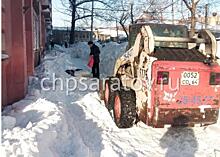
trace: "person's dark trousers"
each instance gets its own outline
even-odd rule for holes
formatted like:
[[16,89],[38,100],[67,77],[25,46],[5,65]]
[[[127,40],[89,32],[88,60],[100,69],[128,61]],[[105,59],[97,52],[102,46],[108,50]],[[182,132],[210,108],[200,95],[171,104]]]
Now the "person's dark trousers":
[[100,79],[99,78],[99,63],[94,63],[93,67],[92,68],[93,77],[96,78]]

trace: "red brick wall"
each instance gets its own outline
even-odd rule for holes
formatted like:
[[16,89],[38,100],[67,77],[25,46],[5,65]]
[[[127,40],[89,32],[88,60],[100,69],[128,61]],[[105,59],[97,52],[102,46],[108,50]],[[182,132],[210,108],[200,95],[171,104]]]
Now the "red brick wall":
[[[4,47],[2,47],[2,52],[6,53],[6,54],[10,55],[12,45],[11,40],[11,23],[10,25],[11,17],[11,1],[9,0],[2,0],[2,33],[4,33],[4,38],[3,38],[2,39],[2,43],[4,43]],[[7,71],[9,68],[9,59],[5,59],[7,60],[2,60],[2,105],[8,104],[9,101],[8,94],[9,93],[7,89],[8,85],[10,82],[7,78],[9,74]],[[3,37],[3,34],[2,36]]]
[[[39,5],[39,15],[35,14],[33,6],[33,0],[2,0],[2,21],[3,47],[2,52],[8,54],[9,58],[5,60],[2,60],[2,104],[3,106],[17,101],[21,99],[26,95],[28,82],[28,76],[33,75],[34,72],[35,60],[39,60],[39,54],[41,54],[45,48],[45,21],[44,17],[41,13],[41,2]],[[35,33],[37,29],[34,29],[34,21],[39,20],[36,26],[40,36],[41,37],[37,38]],[[40,41],[37,40],[39,47],[37,45],[38,53],[35,52],[35,41],[40,38]]]
[[34,71],[34,47],[33,45],[34,41],[33,36],[34,38],[33,29],[33,10],[34,12],[33,5],[33,0],[25,0],[25,6],[29,7],[28,8],[25,14],[25,26],[26,40],[26,44],[27,60],[27,70],[28,76],[33,75]]
[[8,60],[7,59],[3,61],[2,62],[2,75],[3,73],[2,78],[2,103],[3,105],[7,104],[8,99],[7,96],[7,78],[5,74],[6,73],[6,69],[8,64]]
[[45,19],[43,15],[41,15],[41,31],[42,29],[41,36],[41,44],[43,49],[45,49],[46,35],[45,21]]
[[23,13],[23,11],[24,1],[22,0],[2,0],[2,4],[4,4],[6,12],[3,16],[5,16],[5,19],[2,24],[2,28],[5,32],[5,46],[6,52],[9,56],[8,63],[3,62],[2,76],[3,78],[2,83],[4,83],[2,94],[5,99],[3,105],[9,104],[19,100],[25,96],[27,89],[27,62],[26,53],[25,30],[25,17]]

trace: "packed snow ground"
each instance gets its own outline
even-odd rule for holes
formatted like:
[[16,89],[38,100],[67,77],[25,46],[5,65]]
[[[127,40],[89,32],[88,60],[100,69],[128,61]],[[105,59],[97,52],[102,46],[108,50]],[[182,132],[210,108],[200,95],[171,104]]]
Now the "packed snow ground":
[[[2,131],[2,137],[1,156],[6,157],[64,157],[116,157],[120,156],[125,157],[194,157],[220,157],[220,123],[206,127],[182,128],[171,128],[157,129],[149,127],[142,123],[139,123],[135,126],[129,129],[118,129],[112,120],[102,101],[100,100],[96,90],[81,91],[77,89],[67,95],[65,85],[63,90],[59,89],[63,84],[60,82],[56,83],[56,89],[47,91],[41,89],[40,81],[44,78],[48,77],[44,84],[45,88],[52,88],[53,84],[53,73],[58,78],[62,78],[62,80],[73,78],[64,72],[68,69],[83,69],[76,76],[77,81],[84,76],[90,74],[90,69],[86,67],[89,51],[86,43],[80,43],[68,49],[56,46],[55,50],[48,52],[41,66],[36,69],[36,75],[29,80],[30,85],[28,94],[26,98],[4,109],[2,119],[3,126]],[[101,59],[101,70],[104,76],[108,75],[112,72],[115,58],[122,53],[126,46],[126,44],[119,45],[114,43],[111,43],[100,49],[102,50]],[[88,86],[96,82],[93,79],[85,78],[85,82]]]

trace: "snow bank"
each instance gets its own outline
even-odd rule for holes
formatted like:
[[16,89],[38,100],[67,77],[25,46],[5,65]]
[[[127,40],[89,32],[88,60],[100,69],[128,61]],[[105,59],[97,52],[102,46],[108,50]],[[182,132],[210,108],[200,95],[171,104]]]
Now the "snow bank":
[[[89,51],[87,50],[86,52],[86,43],[80,43],[78,46],[76,45],[70,48],[64,48],[60,46],[56,45],[55,49],[48,53],[41,64],[42,65],[37,68],[37,73],[38,77],[43,78],[47,77],[48,78],[52,79],[52,78],[54,75],[59,78],[60,77],[64,78],[69,76],[65,71],[67,70],[82,69],[82,73],[83,72],[89,71],[89,68],[87,66],[87,59],[89,55]],[[79,58],[79,57],[83,59],[85,60],[77,60],[74,58]],[[40,74],[41,76],[38,75]]]
[[2,116],[2,125],[3,123],[2,127],[3,131],[5,129],[13,129],[11,128],[15,127],[16,122],[16,118],[9,116]]
[[[77,128],[74,124],[69,122],[73,122],[71,113],[70,115],[68,106],[74,99],[73,95],[68,96],[65,92],[59,88],[62,85],[56,84],[55,90],[45,91],[42,90],[40,84],[41,79],[48,78],[51,80],[46,81],[46,86],[51,87],[53,74],[58,78],[64,79],[72,77],[65,73],[65,70],[70,69],[87,69],[86,64],[81,60],[72,57],[72,49],[66,49],[56,45],[54,49],[47,53],[41,65],[37,67],[35,76],[30,77],[29,80],[28,94],[24,99],[9,106],[4,109],[2,119],[2,145],[1,150],[3,157],[16,156],[48,157],[77,156],[84,156],[85,152],[85,149],[89,150],[82,140]],[[77,100],[81,95],[79,91],[75,96]]]
[[108,76],[112,76],[113,75],[114,67],[116,61],[126,50],[127,43],[124,43],[120,44],[113,42],[111,42],[107,44],[106,43],[105,47],[101,48],[101,58],[100,69],[101,73],[104,77]]
[[88,42],[80,42],[78,43],[71,46],[71,47],[73,55],[72,57],[79,58],[83,59],[84,60],[88,61],[90,52],[90,49],[87,43]]
[[[63,125],[63,116],[59,109],[57,105],[48,101],[44,99],[39,99],[36,101],[34,101],[29,104],[24,105],[24,100],[14,104],[11,111],[7,113],[3,113],[8,116],[3,116],[3,125],[2,146],[2,150],[6,156],[57,156],[55,152],[50,147],[54,143],[56,138],[59,133],[55,130]],[[6,127],[7,125],[13,123],[15,127]],[[14,123],[16,118],[16,125]]]
[[[34,100],[25,106],[23,103],[28,100],[24,100],[21,101],[14,104],[10,112],[3,114],[7,114],[7,117],[11,117],[3,121],[3,126],[13,123],[15,118],[17,121],[15,127],[5,128],[3,129],[2,142],[2,150],[3,156],[7,157],[11,156],[52,157],[59,157],[82,156],[88,156],[93,153],[83,140],[78,126],[74,124],[78,117],[80,113],[83,115],[82,109],[75,104],[72,104],[76,107],[68,106],[61,106],[65,104],[56,104],[45,99]],[[76,123],[79,125],[81,123]]]

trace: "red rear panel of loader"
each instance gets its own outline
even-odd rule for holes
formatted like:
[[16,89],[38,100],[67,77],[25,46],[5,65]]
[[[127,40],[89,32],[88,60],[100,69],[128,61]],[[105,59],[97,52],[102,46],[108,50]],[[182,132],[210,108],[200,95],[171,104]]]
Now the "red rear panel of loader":
[[152,104],[151,110],[153,126],[157,126],[167,124],[179,125],[190,124],[207,124],[216,123],[218,116],[218,111],[220,103],[220,67],[218,64],[209,66],[201,62],[187,62],[165,61],[155,61],[153,65],[152,71],[153,85],[151,99]]

